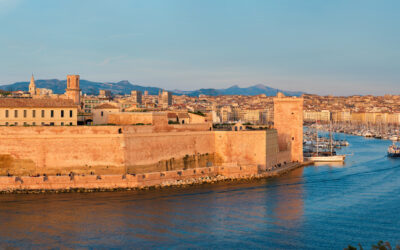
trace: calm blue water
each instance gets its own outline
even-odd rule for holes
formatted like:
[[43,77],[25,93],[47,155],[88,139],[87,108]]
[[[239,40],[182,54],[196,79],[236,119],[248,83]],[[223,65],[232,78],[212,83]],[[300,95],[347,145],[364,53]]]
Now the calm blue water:
[[209,185],[182,189],[174,189],[136,192],[92,193],[24,195],[0,195],[0,248],[13,247],[26,248],[224,248],[317,249],[342,249],[349,244],[356,245],[361,242],[366,249],[379,240],[389,241],[394,245],[400,242],[400,160],[391,160],[386,158],[386,148],[391,142],[352,136],[340,135],[352,144],[343,151],[352,155],[348,157],[345,166],[313,166],[299,169],[283,177],[249,183]]

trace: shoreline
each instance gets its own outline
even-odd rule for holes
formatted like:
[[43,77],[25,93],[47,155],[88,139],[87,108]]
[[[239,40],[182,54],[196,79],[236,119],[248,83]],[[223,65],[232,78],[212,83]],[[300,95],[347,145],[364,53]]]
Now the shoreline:
[[[91,183],[86,183],[86,187],[81,184],[76,185],[75,181],[72,177],[70,180],[75,182],[64,188],[45,188],[46,185],[41,185],[37,183],[34,185],[24,184],[24,180],[35,178],[38,179],[63,177],[70,178],[69,176],[29,177],[0,177],[3,178],[14,179],[14,182],[20,182],[17,188],[15,185],[7,187],[0,184],[0,194],[32,194],[55,193],[81,193],[104,192],[131,191],[149,190],[173,188],[183,188],[193,186],[199,186],[208,184],[225,183],[236,183],[259,180],[282,176],[298,168],[306,166],[313,165],[313,162],[304,162],[302,163],[291,163],[286,166],[276,169],[259,173],[257,166],[229,166],[206,168],[190,169],[185,171],[198,171],[203,174],[198,177],[187,176],[182,178],[162,180],[161,176],[177,174],[181,176],[184,170],[149,173],[137,175],[129,175],[123,176],[119,175],[99,176],[94,176],[98,182],[104,179],[112,179],[121,178],[123,180],[129,179],[130,176],[138,178],[144,178],[143,176],[158,174],[159,176],[158,180],[154,179],[149,183],[134,182],[130,183],[125,181],[121,181],[111,186],[106,182],[102,182],[98,183],[97,187],[92,187]],[[209,171],[209,175],[203,173],[207,168]],[[253,172],[256,167],[257,172]],[[27,188],[33,186],[37,188]],[[85,178],[83,175],[79,178]],[[210,170],[214,168],[214,172]]]

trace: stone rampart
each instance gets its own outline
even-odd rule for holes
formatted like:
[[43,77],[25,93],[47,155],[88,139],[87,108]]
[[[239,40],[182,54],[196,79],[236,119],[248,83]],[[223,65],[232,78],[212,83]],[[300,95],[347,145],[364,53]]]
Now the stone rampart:
[[170,171],[131,175],[101,175],[71,176],[51,176],[29,177],[16,177],[0,176],[0,192],[8,192],[26,190],[58,190],[81,189],[115,189],[138,188],[142,188],[154,186],[167,186],[182,183],[193,184],[198,180],[206,178],[212,178],[218,176],[222,176],[225,178],[242,178],[254,176],[258,173],[257,166],[234,166],[212,167]]
[[[0,127],[0,176],[9,173],[13,175],[30,175],[45,174],[49,175],[74,173],[81,174],[122,174],[127,173],[129,168],[137,166],[145,166],[151,164],[155,166],[161,162],[172,165],[175,159],[194,158],[199,160],[190,161],[193,166],[183,165],[182,169],[203,167],[223,163],[229,163],[245,165],[256,165],[261,169],[265,170],[266,166],[273,166],[286,160],[277,155],[276,130],[242,131],[185,131],[185,125],[178,125],[183,130],[178,132],[176,126],[172,132],[163,131],[158,132],[155,126],[109,126],[55,127]],[[151,171],[160,171],[178,169],[173,166],[169,168],[156,168]],[[209,160],[211,155],[213,160]],[[290,158],[285,161],[290,162]]]

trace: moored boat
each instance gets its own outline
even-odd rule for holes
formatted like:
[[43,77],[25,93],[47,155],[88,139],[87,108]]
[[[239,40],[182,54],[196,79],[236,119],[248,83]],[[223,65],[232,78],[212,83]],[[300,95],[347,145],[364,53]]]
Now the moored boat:
[[400,157],[400,146],[399,146],[394,143],[390,146],[389,147],[387,153],[388,157],[396,158]]
[[344,161],[346,156],[344,155],[314,155],[316,156],[311,156],[305,157],[306,162],[307,161],[320,162],[342,162]]

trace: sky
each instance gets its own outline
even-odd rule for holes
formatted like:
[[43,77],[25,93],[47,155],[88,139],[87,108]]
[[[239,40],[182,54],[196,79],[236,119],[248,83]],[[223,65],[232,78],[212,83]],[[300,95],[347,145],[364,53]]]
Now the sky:
[[0,84],[8,84],[18,81],[28,81],[33,72],[36,79],[65,79],[67,74],[80,74],[82,79],[105,82],[115,82],[126,80],[139,85],[160,87],[166,89],[192,90],[202,88],[224,88],[234,85],[244,87],[259,84],[287,90],[295,90],[324,95],[382,94],[400,94],[400,0],[337,0],[333,1],[315,0],[126,0],[0,0]]

